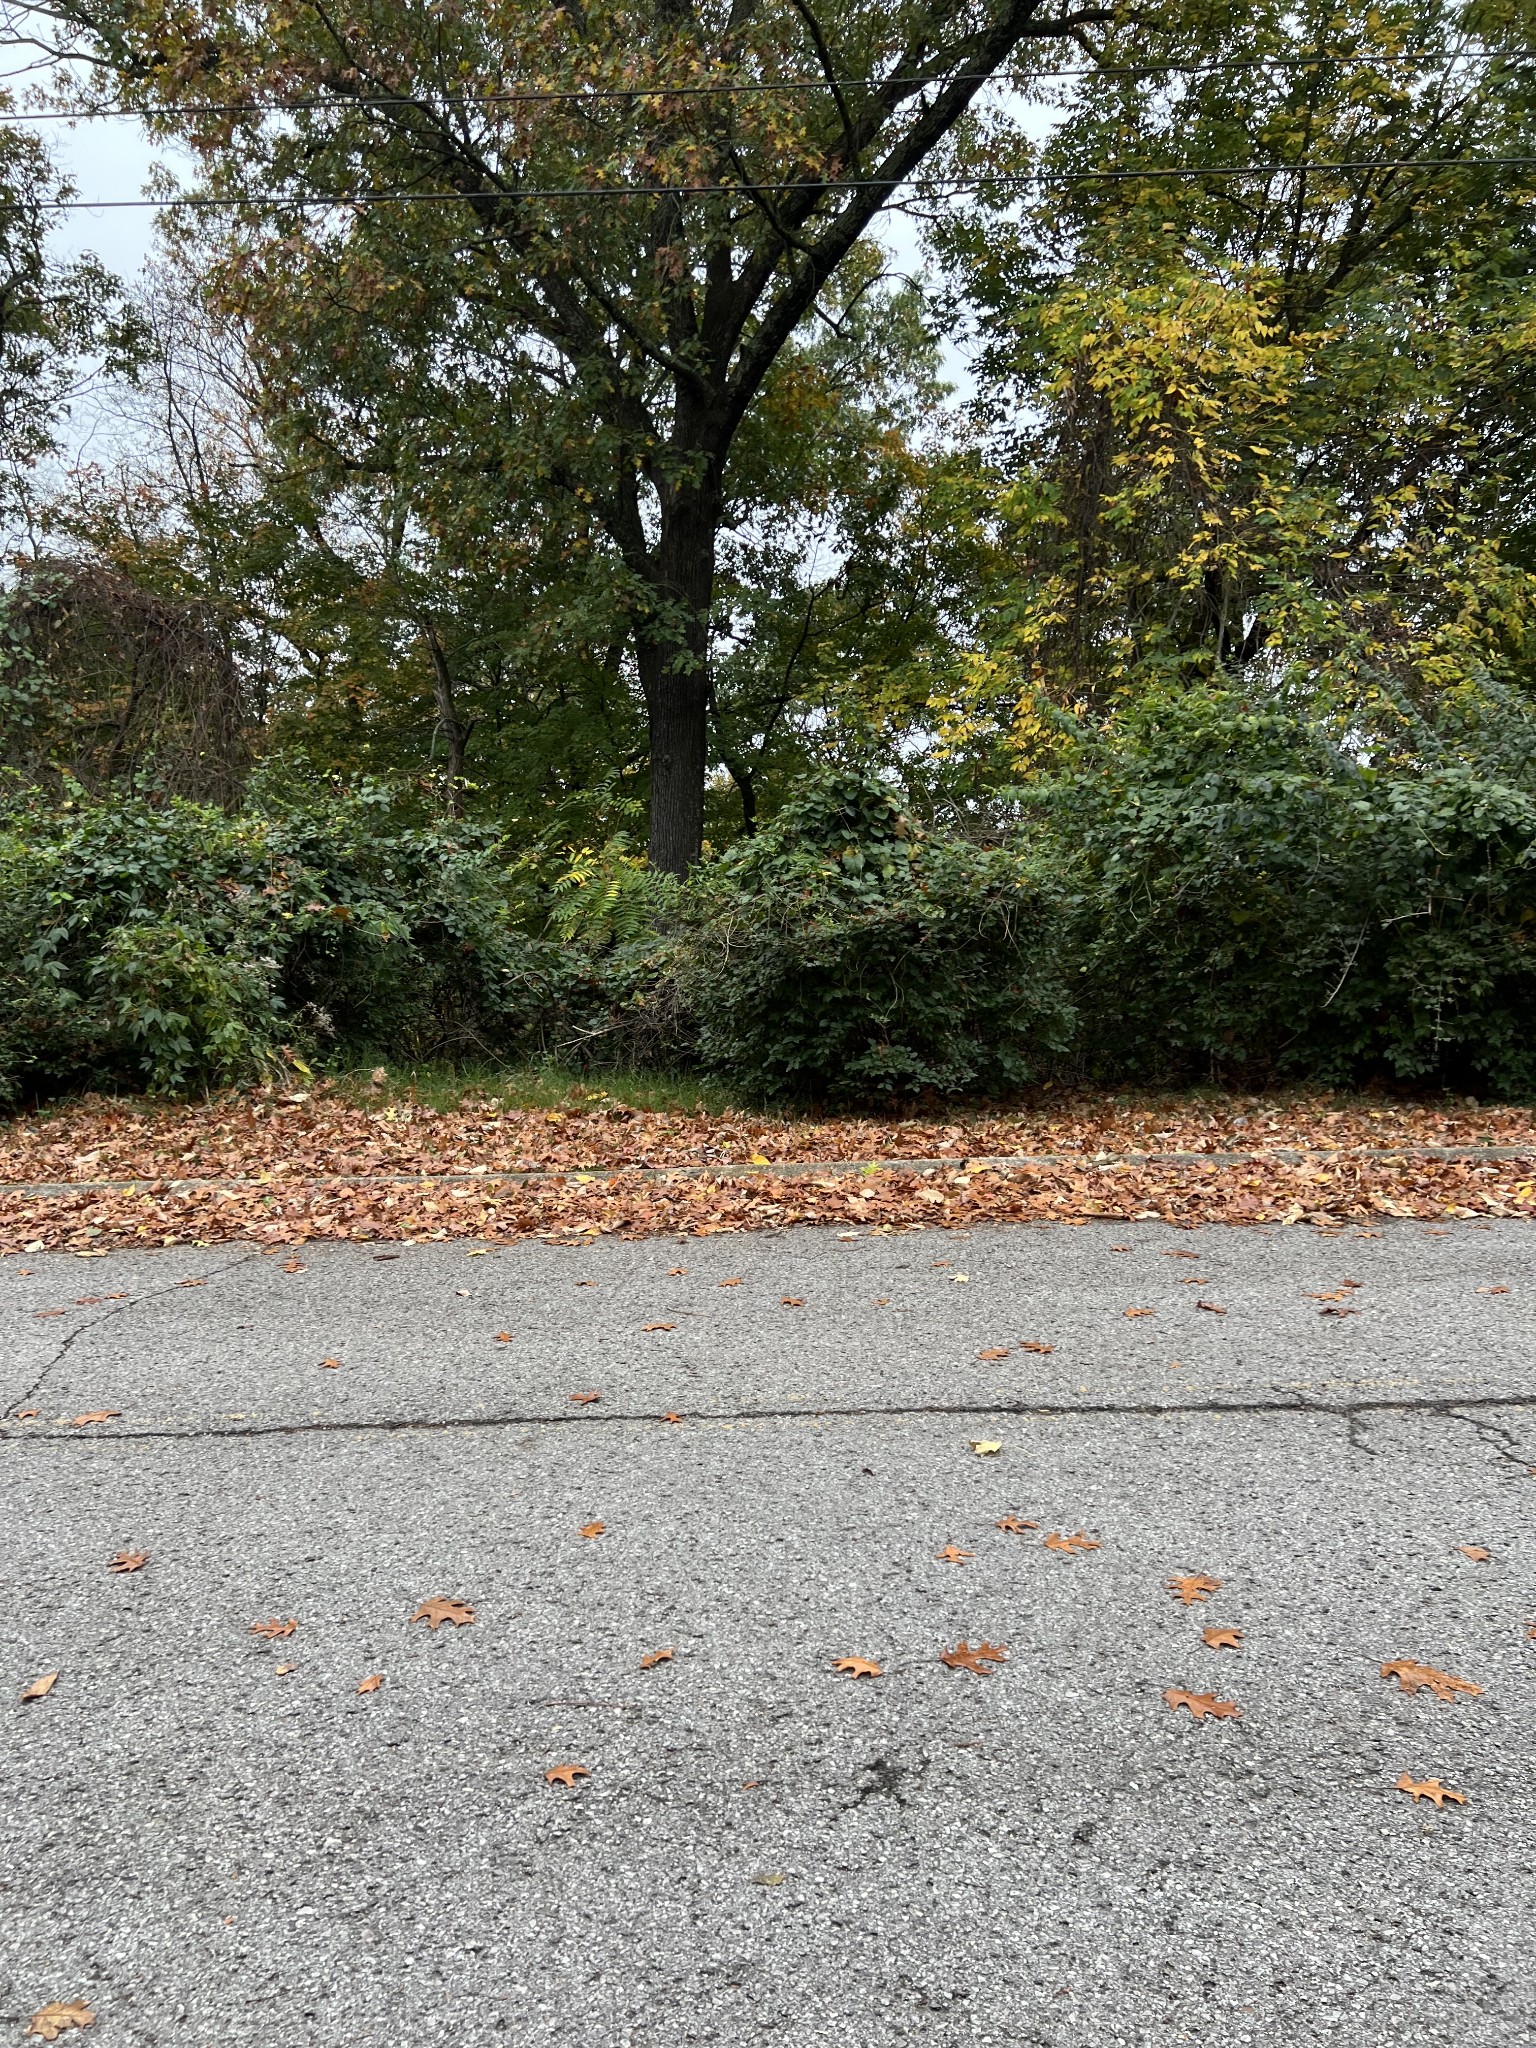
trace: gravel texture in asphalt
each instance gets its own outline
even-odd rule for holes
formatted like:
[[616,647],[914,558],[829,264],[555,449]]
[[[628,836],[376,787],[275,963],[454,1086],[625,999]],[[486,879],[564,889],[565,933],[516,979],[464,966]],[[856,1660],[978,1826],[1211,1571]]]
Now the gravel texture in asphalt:
[[[19,1258],[1,1262],[4,1670],[10,1798],[0,1893],[0,2038],[53,1999],[84,1999],[101,2048],[350,2044],[983,2043],[1073,2048],[1529,2043],[1536,2021],[1529,1957],[1536,1813],[1534,1234],[1528,1226],[1400,1223],[1368,1233],[1115,1226],[844,1238],[825,1232],[470,1252],[462,1245]],[[1481,1688],[1443,1701],[1380,1674],[1407,1658]],[[1007,1648],[986,1677],[939,1662],[959,1641]],[[1395,1788],[1402,1773],[1464,1793],[1441,1811]],[[434,1595],[469,1603],[472,1624],[409,1620]],[[1242,1709],[1197,1722],[1169,1687]],[[1164,1583],[1189,1572],[1221,1583],[1187,1606]],[[1074,1556],[1045,1546],[1052,1531],[1098,1543]],[[878,1663],[878,1678],[837,1674],[846,1656]]]

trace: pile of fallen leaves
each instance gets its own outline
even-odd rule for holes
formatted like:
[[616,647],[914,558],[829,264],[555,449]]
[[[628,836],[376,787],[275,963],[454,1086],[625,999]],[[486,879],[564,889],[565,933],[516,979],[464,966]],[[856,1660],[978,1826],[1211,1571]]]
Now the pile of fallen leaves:
[[1393,1215],[1426,1218],[1530,1215],[1536,1208],[1536,1114],[1520,1108],[1362,1101],[1322,1095],[1132,1098],[1061,1093],[1031,1108],[939,1119],[801,1118],[638,1110],[594,1090],[557,1109],[506,1109],[492,1096],[443,1112],[407,1100],[367,1107],[319,1090],[234,1096],[207,1105],[151,1106],[94,1101],[0,1125],[0,1251],[339,1238],[409,1240],[709,1233],[802,1224],[895,1228],[1011,1221],[1348,1222]]

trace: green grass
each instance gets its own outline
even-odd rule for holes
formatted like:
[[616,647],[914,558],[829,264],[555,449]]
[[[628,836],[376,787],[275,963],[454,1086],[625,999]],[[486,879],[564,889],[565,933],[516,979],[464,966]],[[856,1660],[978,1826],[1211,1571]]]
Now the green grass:
[[[561,1108],[589,1110],[614,1105],[654,1112],[720,1114],[740,1105],[725,1088],[697,1077],[644,1073],[577,1073],[555,1065],[511,1068],[441,1063],[379,1064],[330,1071],[321,1077],[329,1092],[348,1102],[371,1107],[406,1101],[445,1111],[491,1106],[512,1110]],[[383,1074],[382,1084],[373,1081],[375,1071]]]

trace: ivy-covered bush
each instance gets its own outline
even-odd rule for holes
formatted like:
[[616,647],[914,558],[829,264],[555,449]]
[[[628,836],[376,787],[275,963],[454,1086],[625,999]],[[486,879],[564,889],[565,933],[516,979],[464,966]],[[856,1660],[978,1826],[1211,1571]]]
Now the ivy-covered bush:
[[1060,892],[1038,862],[1017,852],[924,833],[906,816],[891,789],[878,778],[830,777],[784,808],[766,829],[700,871],[679,903],[684,926],[672,967],[704,1066],[754,1095],[838,1101],[1009,1089],[1041,1076],[1069,1049],[1075,1023],[1059,964]]

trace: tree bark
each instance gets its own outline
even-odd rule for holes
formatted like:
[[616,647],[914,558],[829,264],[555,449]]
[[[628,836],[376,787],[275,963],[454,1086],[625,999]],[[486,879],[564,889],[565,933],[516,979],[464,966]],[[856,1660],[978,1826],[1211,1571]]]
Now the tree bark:
[[648,714],[650,762],[649,856],[652,866],[681,877],[700,856],[703,836],[703,806],[707,759],[710,615],[721,501],[713,480],[701,488],[672,489],[664,499],[652,578],[653,602],[637,624],[636,641],[639,676]]
[[432,666],[437,714],[437,731],[443,738],[447,755],[447,782],[446,805],[449,817],[458,818],[462,812],[464,770],[467,745],[472,727],[464,725],[459,718],[452,677],[443,647],[433,624],[429,620],[422,627]]

